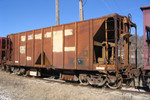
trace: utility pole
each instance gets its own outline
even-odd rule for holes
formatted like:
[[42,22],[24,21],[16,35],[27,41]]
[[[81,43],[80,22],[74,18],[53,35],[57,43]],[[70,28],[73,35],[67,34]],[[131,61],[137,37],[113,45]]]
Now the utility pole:
[[59,0],[55,0],[55,5],[56,3],[55,7],[56,5],[56,25],[59,25]]
[[83,15],[83,1],[81,0],[79,0],[79,7],[80,17],[80,21],[83,21],[84,20]]

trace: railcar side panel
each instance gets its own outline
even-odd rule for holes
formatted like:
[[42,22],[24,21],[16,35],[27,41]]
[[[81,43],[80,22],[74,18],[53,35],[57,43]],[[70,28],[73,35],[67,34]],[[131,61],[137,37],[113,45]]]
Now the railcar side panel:
[[98,32],[102,25],[104,21],[104,18],[99,18],[97,19],[89,20],[81,22],[73,23],[51,27],[29,31],[23,33],[15,34],[14,36],[14,40],[12,37],[12,41],[14,45],[14,61],[15,65],[18,65],[31,67],[35,66],[36,67],[43,67],[67,69],[91,70],[93,69],[93,38],[97,32]]
[[26,62],[27,66],[33,66],[34,65],[33,61],[34,57],[33,52],[33,35],[34,31],[29,31],[27,32],[26,33],[26,37],[27,35],[26,40],[26,47],[27,45],[26,50]]
[[53,28],[53,67],[56,68],[63,68],[63,49],[64,51],[63,46],[63,41],[64,35],[63,37],[64,32],[63,31],[63,27],[61,26],[57,26]]
[[82,69],[88,70],[90,69],[89,66],[90,68],[89,63],[89,43],[90,45],[89,40],[90,39],[89,34],[90,34],[89,31],[90,24],[89,21],[86,21],[78,23],[78,32],[77,30],[78,35],[77,38],[78,36],[77,41],[77,45],[78,43],[77,48],[77,69],[81,69],[84,70]]
[[42,29],[37,29],[39,30],[35,30],[34,41],[34,64],[38,66],[41,66],[42,62],[41,58],[42,56]]
[[48,65],[52,65],[52,28],[50,27],[48,28],[44,28],[44,38],[43,42],[44,40],[43,49],[44,49],[43,52],[44,53],[43,56],[44,61],[43,64],[47,66]]
[[19,45],[20,53],[20,61],[19,59],[20,63],[19,61],[20,65],[21,65],[25,66],[26,64],[26,33],[24,32],[25,33],[20,33],[19,37],[20,47]]
[[20,48],[19,35],[20,34],[15,34],[14,37],[14,42],[13,42],[15,50],[14,48],[14,65],[19,65],[19,61],[20,57],[19,58],[20,51],[19,46]]
[[75,46],[75,31],[76,31],[75,27],[75,23],[71,24],[64,25],[64,68],[67,69],[76,69],[75,66],[75,49],[76,51]]

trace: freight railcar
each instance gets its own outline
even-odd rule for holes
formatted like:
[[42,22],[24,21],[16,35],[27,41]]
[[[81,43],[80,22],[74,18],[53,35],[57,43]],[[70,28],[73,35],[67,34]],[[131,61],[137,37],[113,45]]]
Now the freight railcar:
[[144,37],[143,35],[144,39],[144,61],[143,76],[143,85],[147,87],[147,85],[150,89],[150,18],[149,20],[150,16],[150,6],[144,6],[146,7],[141,7],[141,9],[143,12],[143,29]]
[[[7,69],[13,72],[15,72],[33,75],[45,75],[46,71],[50,70],[49,74],[56,72],[59,76],[60,79],[72,81],[79,81],[81,84],[86,85],[90,84],[93,85],[102,86],[106,85],[112,88],[117,88],[121,86],[122,82],[126,82],[131,79],[138,75],[137,64],[137,44],[135,41],[135,49],[134,54],[135,52],[134,64],[131,63],[131,27],[135,28],[135,39],[137,36],[136,29],[136,25],[131,22],[130,18],[116,14],[112,14],[114,15],[109,15],[94,19],[78,22],[49,27],[45,28],[28,31],[15,34],[8,35],[9,41],[10,46],[8,46],[8,53],[9,57],[7,63]],[[12,47],[12,49],[9,48]]]
[[5,37],[0,37],[0,67],[1,67],[5,64],[7,59],[6,60],[7,56],[7,38]]

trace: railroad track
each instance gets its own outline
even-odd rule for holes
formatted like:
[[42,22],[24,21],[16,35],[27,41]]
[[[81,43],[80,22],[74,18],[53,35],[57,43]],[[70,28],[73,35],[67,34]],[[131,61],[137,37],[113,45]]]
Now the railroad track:
[[[105,88],[105,90],[112,91],[116,91],[124,93],[141,94],[145,94],[150,95],[150,91],[146,91],[141,87],[137,89],[136,89],[132,87],[127,87],[123,86],[122,88],[118,89],[113,89],[105,87],[100,87],[88,85],[83,85],[77,82],[66,81],[58,79],[44,78],[37,77],[34,79],[43,80],[41,81],[46,81],[46,83],[52,83],[50,82],[56,83],[54,82],[58,83],[70,85],[77,86],[88,87],[89,88],[100,89]],[[30,78],[29,76],[28,78]]]

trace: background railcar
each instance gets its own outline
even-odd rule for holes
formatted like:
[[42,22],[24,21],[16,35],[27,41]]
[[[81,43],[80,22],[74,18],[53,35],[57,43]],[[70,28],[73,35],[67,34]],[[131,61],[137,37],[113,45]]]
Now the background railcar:
[[36,75],[45,74],[49,70],[53,73],[58,72],[60,78],[66,80],[70,80],[79,81],[86,86],[88,84],[102,86],[106,84],[110,87],[115,88],[120,87],[122,82],[126,82],[126,81],[131,80],[136,76],[138,76],[137,63],[137,42],[135,42],[134,49],[135,54],[134,64],[131,60],[131,28],[134,27],[135,29],[135,39],[137,36],[136,29],[136,25],[131,22],[130,18],[116,14],[105,16],[100,18],[94,19],[78,22],[50,27],[29,31],[24,32],[15,34],[8,35],[9,40],[10,38],[8,49],[9,57],[7,63],[7,69],[13,72],[24,73],[32,75]]
[[141,7],[141,9],[143,12],[143,29],[144,37],[143,35],[144,39],[144,61],[143,76],[143,85],[148,86],[150,87],[150,6],[144,6],[146,7]]

